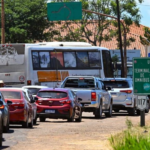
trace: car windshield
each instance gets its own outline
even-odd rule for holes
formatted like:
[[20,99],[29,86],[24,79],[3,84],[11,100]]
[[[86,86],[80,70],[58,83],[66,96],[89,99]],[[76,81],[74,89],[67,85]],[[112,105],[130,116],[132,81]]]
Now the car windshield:
[[41,88],[27,88],[30,94],[32,95],[36,95]]
[[54,98],[58,99],[65,98],[67,97],[67,93],[66,92],[56,91],[41,91],[39,92],[38,92],[37,96],[43,98]]
[[106,87],[119,88],[129,88],[129,85],[127,81],[104,81]]
[[87,78],[78,78],[80,79],[76,78],[78,79],[67,79],[67,80],[64,87],[68,87],[79,88],[94,88],[95,87],[94,83],[94,79],[93,78],[87,79],[89,78],[85,79]]
[[1,91],[1,92],[3,95],[5,99],[21,99],[21,93],[20,92],[12,91]]

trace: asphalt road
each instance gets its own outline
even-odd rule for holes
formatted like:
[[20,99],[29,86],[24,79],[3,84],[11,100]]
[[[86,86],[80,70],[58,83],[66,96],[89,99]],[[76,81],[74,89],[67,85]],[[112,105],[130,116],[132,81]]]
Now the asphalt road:
[[[46,122],[42,123],[38,121],[36,127],[35,125],[33,129],[25,129],[18,125],[10,125],[10,132],[6,134],[5,132],[3,135],[3,147],[0,149],[13,150],[110,150],[111,148],[107,139],[113,134],[114,134],[121,131],[126,128],[126,118],[130,119],[131,120],[133,124],[139,124],[140,122],[140,117],[138,116],[128,116],[128,114],[124,112],[120,112],[122,113],[116,113],[110,118],[95,119],[92,113],[83,113],[83,118],[81,123],[77,123],[77,122],[70,123],[65,120],[59,119],[58,120],[52,119],[47,119]],[[150,114],[146,114],[146,122],[150,122]]]

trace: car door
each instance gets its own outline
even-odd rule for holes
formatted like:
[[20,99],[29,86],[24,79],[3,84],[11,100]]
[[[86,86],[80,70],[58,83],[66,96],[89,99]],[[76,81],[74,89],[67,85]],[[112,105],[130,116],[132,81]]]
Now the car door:
[[3,101],[3,104],[4,106],[2,114],[3,114],[3,120],[4,122],[3,123],[5,127],[7,124],[8,119],[9,121],[9,107],[5,101],[5,100],[2,94],[1,95],[1,101]]
[[100,81],[102,85],[102,90],[105,91],[106,98],[107,108],[108,110],[111,100],[111,98],[109,93],[106,89],[103,81]]
[[108,109],[108,103],[109,105],[108,98],[108,93],[105,89],[104,85],[101,81],[100,79],[99,81],[98,81],[101,87],[102,93],[103,93],[103,97],[104,101],[103,100],[104,109]]
[[23,94],[23,95],[28,107],[28,111],[30,119],[34,118],[33,117],[33,110],[32,106],[25,93],[24,91]]

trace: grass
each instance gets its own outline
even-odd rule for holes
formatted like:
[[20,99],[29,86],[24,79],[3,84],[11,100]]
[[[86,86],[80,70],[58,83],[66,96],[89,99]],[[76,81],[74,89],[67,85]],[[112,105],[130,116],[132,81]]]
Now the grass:
[[150,136],[149,131],[150,133],[150,127],[144,127],[142,128],[138,126],[134,127],[131,121],[127,119],[126,122],[127,128],[128,129],[124,131],[115,135],[111,136],[109,140],[111,145],[114,150],[150,150]]

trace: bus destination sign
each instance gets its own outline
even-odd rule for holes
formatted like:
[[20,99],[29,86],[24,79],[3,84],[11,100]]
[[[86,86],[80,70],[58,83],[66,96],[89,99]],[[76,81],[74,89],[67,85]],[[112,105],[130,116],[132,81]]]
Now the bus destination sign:
[[134,94],[139,95],[149,95],[150,93],[150,58],[134,58],[133,61],[133,84]]

